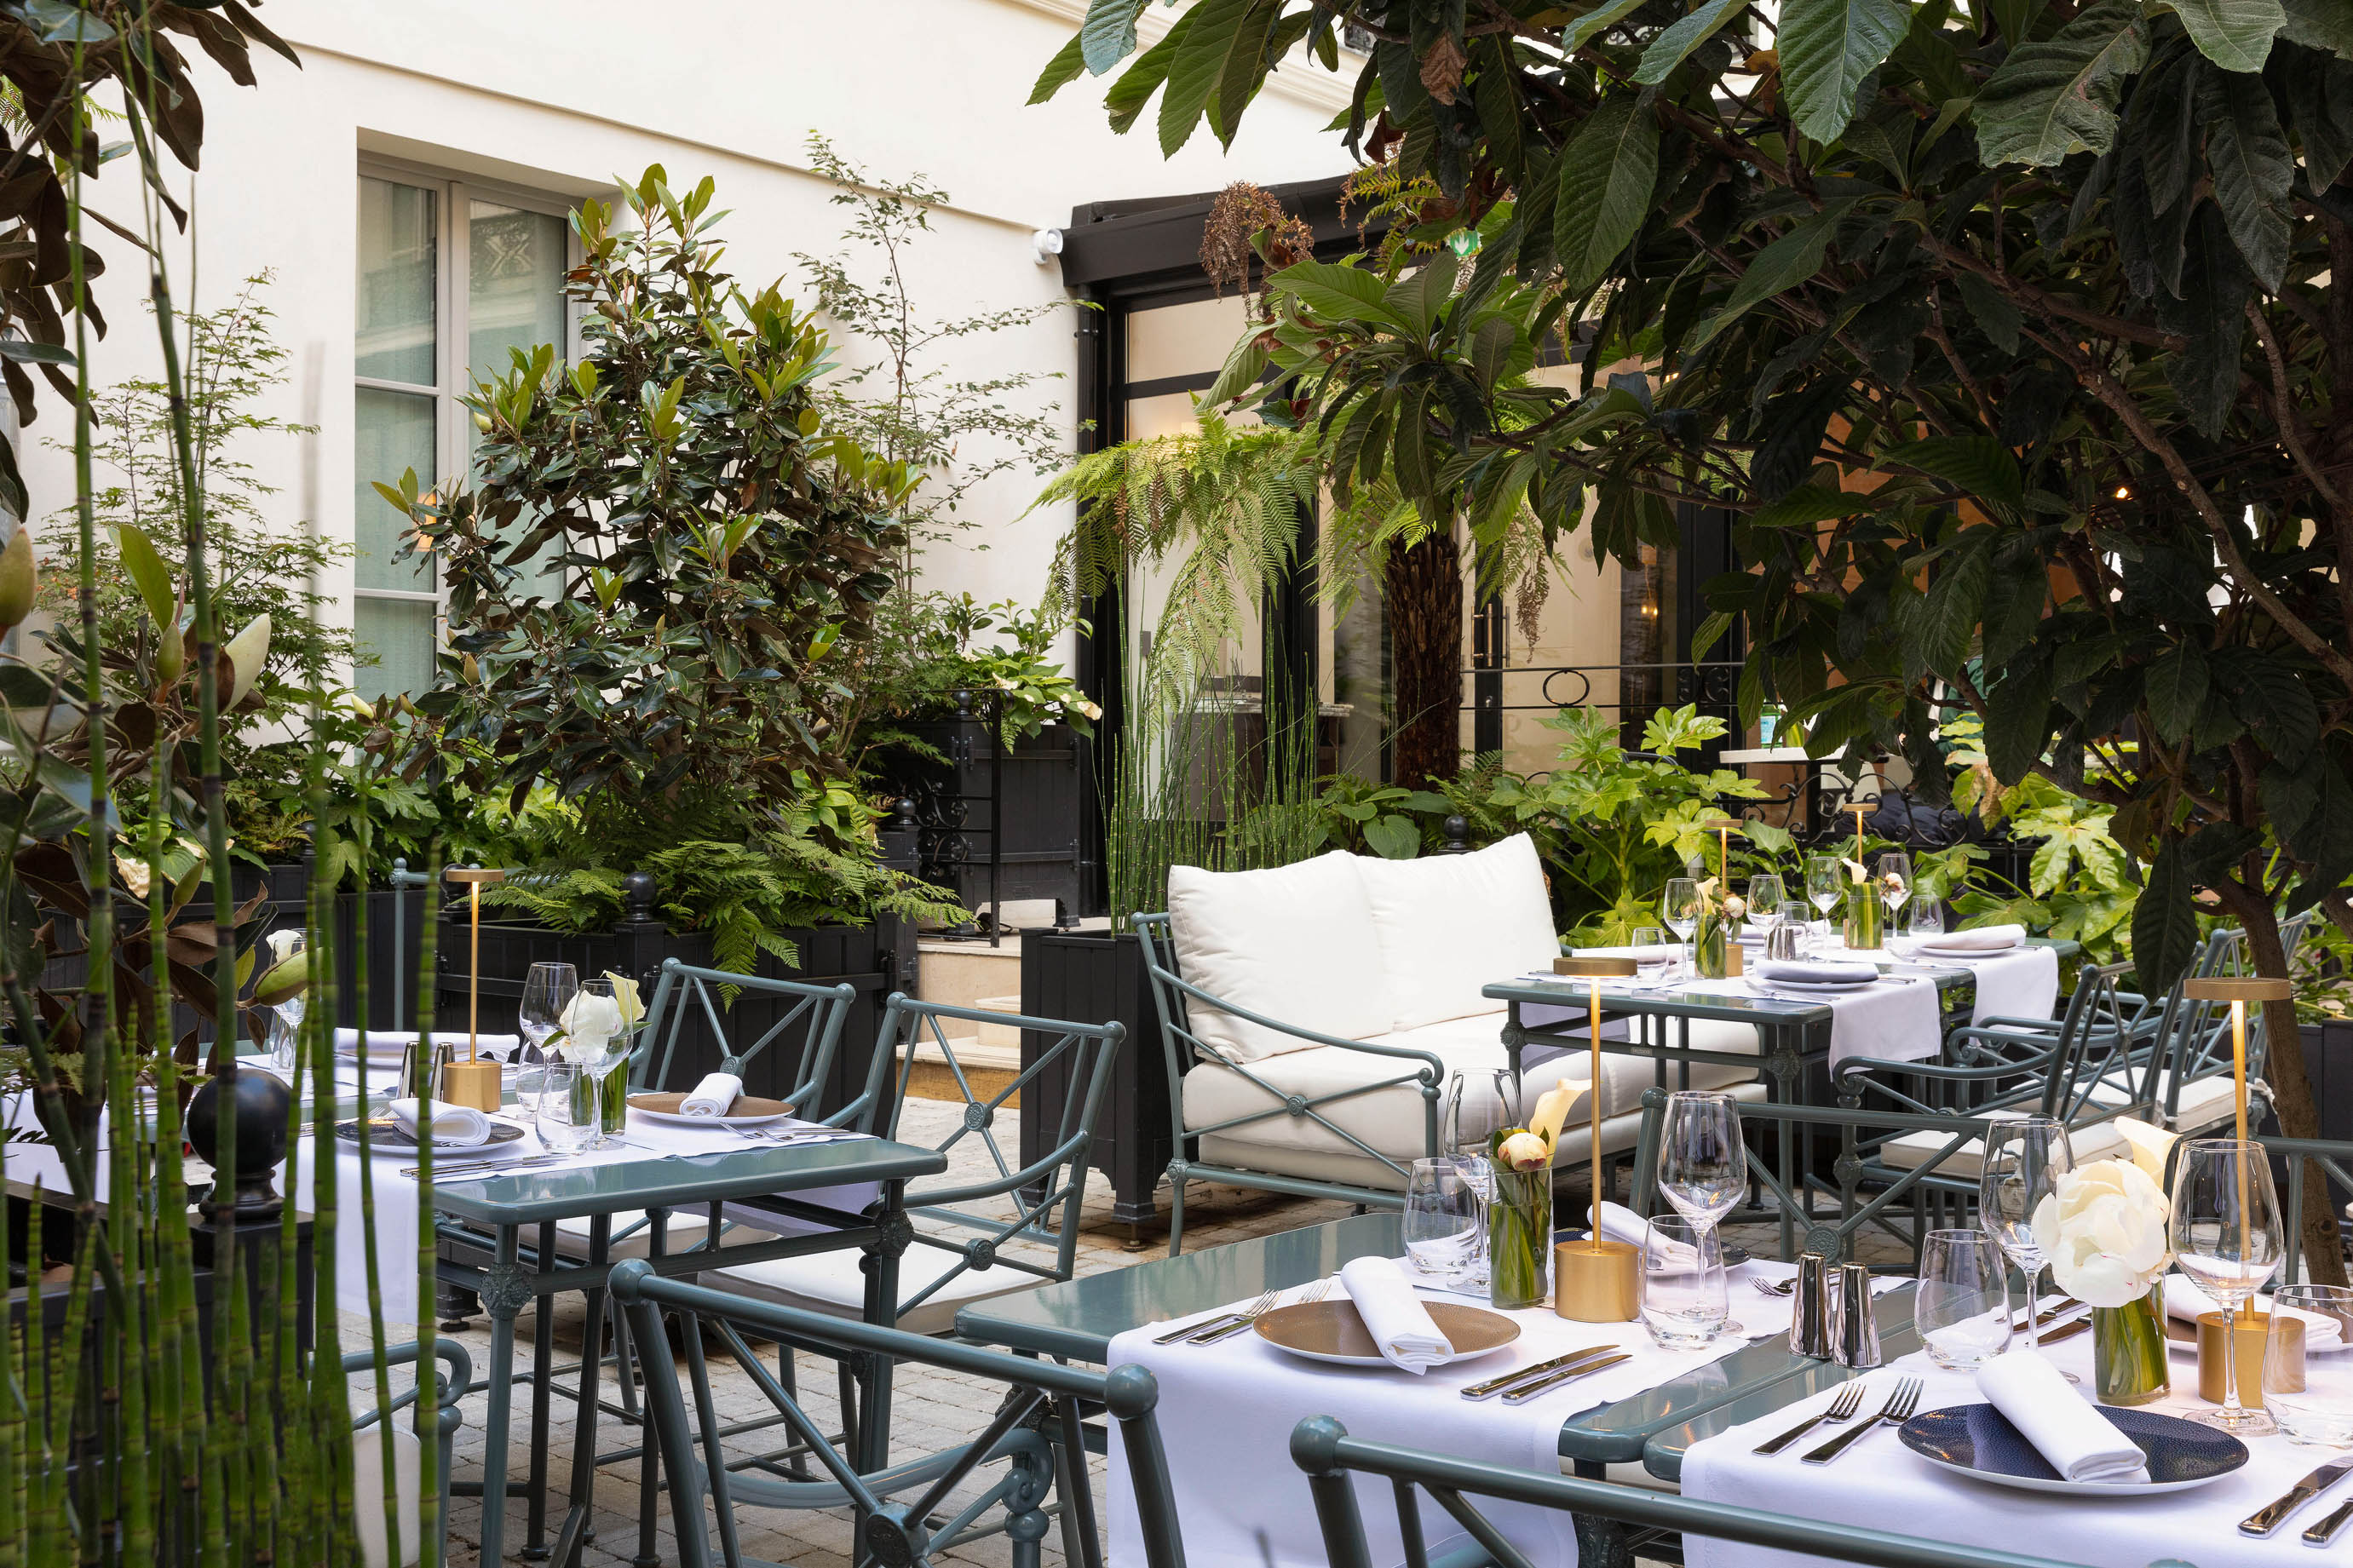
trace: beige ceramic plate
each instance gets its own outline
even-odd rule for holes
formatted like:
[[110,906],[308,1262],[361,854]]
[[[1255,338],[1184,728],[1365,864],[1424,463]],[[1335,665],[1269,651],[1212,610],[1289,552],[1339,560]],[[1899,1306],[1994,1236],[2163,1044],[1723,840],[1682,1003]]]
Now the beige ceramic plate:
[[[1308,1359],[1354,1365],[1388,1365],[1352,1302],[1344,1299],[1303,1303],[1268,1310],[1256,1320],[1256,1332],[1278,1347]],[[1465,1305],[1433,1301],[1424,1303],[1436,1325],[1456,1348],[1449,1363],[1486,1355],[1517,1340],[1521,1326],[1512,1319],[1493,1311]]]
[[789,1102],[740,1094],[724,1117],[715,1118],[685,1116],[679,1108],[688,1095],[677,1092],[646,1092],[628,1096],[628,1106],[661,1123],[690,1126],[726,1123],[744,1126],[767,1124],[789,1115],[794,1108]]

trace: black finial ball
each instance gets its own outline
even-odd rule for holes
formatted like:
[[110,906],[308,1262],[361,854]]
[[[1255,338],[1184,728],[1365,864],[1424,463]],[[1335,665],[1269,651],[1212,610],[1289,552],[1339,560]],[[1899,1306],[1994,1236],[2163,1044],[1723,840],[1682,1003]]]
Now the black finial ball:
[[[234,1075],[236,1155],[235,1165],[235,1209],[238,1221],[272,1218],[281,1213],[282,1202],[272,1183],[273,1172],[286,1157],[292,1090],[273,1074],[248,1066]],[[217,1141],[222,1079],[215,1077],[198,1088],[189,1103],[186,1119],[187,1140],[201,1159],[218,1169],[221,1164]]]

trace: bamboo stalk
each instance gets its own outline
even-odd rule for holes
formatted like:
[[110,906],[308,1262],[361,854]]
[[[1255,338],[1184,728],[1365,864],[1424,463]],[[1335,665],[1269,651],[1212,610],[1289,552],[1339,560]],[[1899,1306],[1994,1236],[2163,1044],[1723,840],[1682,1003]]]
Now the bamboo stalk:
[[[429,1134],[418,1140],[417,1202],[419,1226],[417,1259],[418,1343],[417,1373],[421,1381],[419,1397],[423,1401],[436,1376],[436,1268],[437,1233],[433,1184],[433,1140]],[[439,1518],[438,1440],[420,1444],[419,1568],[440,1568],[443,1545]],[[438,912],[429,891],[420,938],[417,1012],[419,1060],[431,1061],[430,1039],[435,1022],[433,984],[438,956]],[[427,889],[438,889],[442,880],[441,849],[438,837],[428,846]]]
[[[396,1462],[390,1438],[393,1408],[379,1259],[374,1244],[375,1206],[369,1139],[370,1116],[368,1104],[370,987],[369,939],[369,879],[366,872],[372,843],[372,825],[364,815],[358,821],[363,873],[355,919],[355,946],[358,955],[354,984],[359,1091],[358,1163],[362,1223],[370,1243],[364,1255],[382,1482],[381,1497],[385,1542],[398,1542]],[[428,1363],[417,1366],[420,1411],[435,1368]],[[393,888],[395,899],[404,896],[402,889]],[[438,1435],[438,1408],[433,1431]]]

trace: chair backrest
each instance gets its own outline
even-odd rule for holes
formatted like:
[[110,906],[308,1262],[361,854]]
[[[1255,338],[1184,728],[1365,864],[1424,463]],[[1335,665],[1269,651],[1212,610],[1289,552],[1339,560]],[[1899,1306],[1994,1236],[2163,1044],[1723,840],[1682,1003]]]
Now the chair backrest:
[[[1145,1563],[1151,1568],[1183,1568],[1180,1530],[1155,1416],[1156,1384],[1145,1368],[1131,1365],[1098,1373],[766,1303],[657,1276],[643,1259],[616,1268],[610,1286],[628,1315],[644,1376],[644,1394],[669,1489],[681,1568],[711,1568],[713,1558],[703,1504],[711,1500],[724,1559],[736,1562],[736,1502],[777,1509],[855,1509],[860,1519],[861,1560],[922,1565],[983,1529],[1006,1529],[1017,1542],[1037,1542],[1050,1526],[1047,1503],[1057,1501],[1066,1560],[1087,1568],[1102,1568],[1102,1536],[1090,1485],[1083,1419],[1092,1406],[1105,1407],[1118,1428],[1135,1492]],[[833,1355],[928,1366],[1003,1385],[1006,1395],[984,1429],[968,1443],[862,1475],[835,1415],[811,1413],[761,1362],[746,1333]],[[721,1444],[727,1429],[713,1401],[702,1345],[709,1331],[824,1471],[827,1479],[791,1480],[756,1470],[731,1471]],[[978,1466],[1007,1460],[1008,1476],[941,1523],[934,1521]],[[664,1313],[685,1318],[680,1336],[696,1399],[688,1412]],[[986,1514],[1002,1509],[1003,1523],[984,1524]]]
[[[2060,1026],[2060,1053],[2044,1082],[2041,1112],[2074,1124],[2125,1113],[2145,1111],[2150,1100],[2158,1051],[2136,1037],[2120,998],[2119,979],[2132,972],[2129,963],[2083,965]],[[2130,1091],[2130,1103],[2117,1103],[2113,1093],[2094,1097],[2103,1087]]]
[[[2228,1004],[2193,1000],[2185,995],[2188,978],[2242,977],[2256,973],[2243,928],[2215,929],[2206,939],[2189,973],[2169,989],[2158,1029],[2167,1077],[2158,1084],[2164,1113],[2168,1121],[2177,1110],[2182,1084],[2233,1069]],[[2281,921],[2281,944],[2290,965],[2316,913],[2308,910]],[[2267,1031],[2251,1026],[2247,1035],[2249,1077],[2262,1077],[2267,1058]]]
[[[629,1068],[632,1086],[683,1091],[693,1089],[692,1069],[679,1048],[681,1036],[694,1019],[701,1019],[721,1048],[717,1069],[742,1077],[748,1063],[777,1045],[798,1042],[795,1063],[788,1074],[789,1089],[780,1096],[809,1116],[818,1113],[844,1021],[858,992],[849,983],[823,985],[694,967],[673,958],[664,962]],[[777,1013],[774,1022],[747,1044],[736,1037],[724,1021],[745,994],[767,999]]]
[[2126,1016],[2116,983],[2130,966],[2084,964],[2057,1026],[2015,1027],[1995,1023],[1956,1029],[1947,1043],[1947,1062],[1883,1062],[1851,1058],[1836,1073],[1841,1095],[1861,1098],[1864,1085],[1894,1109],[1928,1116],[1980,1115],[1995,1110],[2027,1111],[2061,1118],[2073,1124],[2147,1110],[2158,1048]]
[[[1044,1279],[1067,1279],[1073,1274],[1091,1145],[1125,1030],[1123,1023],[1086,1024],[929,1003],[894,993],[888,1000],[865,1091],[833,1120],[901,1142],[923,1141],[953,1159],[959,1149],[986,1151],[988,1166],[978,1177],[960,1178],[952,1172],[940,1185],[908,1190],[906,1212],[934,1228],[915,1230],[914,1245],[963,1255],[955,1267],[900,1303],[902,1313],[935,1294],[968,1268],[1007,1268]],[[1018,1074],[991,1091],[982,1087],[957,1043],[983,1026],[1017,1029],[1044,1044],[1029,1051]],[[1043,1130],[1044,1148],[1024,1164],[1017,1140],[1011,1159],[998,1136],[1012,1100],[1028,1086],[1037,1094],[1050,1077],[1062,1084],[1060,1123]],[[920,1063],[944,1070],[962,1107],[944,1136],[921,1141],[904,1118],[908,1091]],[[1051,1246],[1056,1256],[1050,1268],[1004,1249],[1021,1242]],[[983,1214],[971,1206],[993,1199],[1009,1199],[1012,1214]]]
[[1398,1512],[1406,1568],[1430,1568],[1419,1494],[1423,1490],[1503,1568],[1528,1568],[1528,1560],[1469,1500],[1479,1498],[1602,1518],[1650,1530],[1700,1535],[1839,1562],[1898,1568],[2073,1568],[2048,1559],[1969,1548],[1936,1541],[1698,1500],[1643,1488],[1494,1466],[1392,1445],[1350,1438],[1338,1420],[1312,1415],[1293,1428],[1292,1458],[1307,1476],[1331,1568],[1375,1568],[1352,1476],[1362,1474],[1388,1479]]
[[[2257,1140],[2271,1153],[2275,1168],[2284,1168],[2285,1179],[2280,1197],[2285,1238],[2283,1267],[2274,1278],[2281,1281],[2296,1281],[2305,1237],[2303,1221],[2306,1187],[2315,1173],[2332,1185],[2327,1207],[2337,1218],[2340,1254],[2353,1246],[2353,1217],[2347,1216],[2344,1203],[2353,1196],[2353,1142],[2292,1139],[2260,1135]],[[2353,1324],[2347,1324],[2347,1336],[2353,1339]]]

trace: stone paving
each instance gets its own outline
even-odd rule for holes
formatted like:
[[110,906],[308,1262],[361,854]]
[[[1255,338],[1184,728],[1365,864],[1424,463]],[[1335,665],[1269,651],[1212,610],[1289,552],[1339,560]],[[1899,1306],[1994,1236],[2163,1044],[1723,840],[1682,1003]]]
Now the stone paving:
[[[978,1380],[950,1374],[902,1375],[894,1386],[893,1455],[900,1459],[956,1445],[982,1429],[997,1405],[997,1389]],[[1187,1194],[1187,1251],[1329,1221],[1351,1212],[1346,1205],[1229,1188],[1195,1186]],[[849,1568],[851,1524],[847,1510],[782,1513],[746,1506],[737,1509],[744,1555],[804,1568]],[[583,1555],[590,1568],[628,1568],[638,1556],[640,1462],[630,1459],[606,1464],[596,1471],[593,1507],[596,1535]],[[1130,1250],[1129,1227],[1111,1221],[1108,1193],[1091,1194],[1080,1239],[1078,1269],[1089,1275],[1166,1256],[1165,1232],[1141,1250]],[[713,1395],[726,1422],[766,1414],[771,1408],[752,1380],[712,1347]],[[551,1529],[563,1516],[573,1451],[570,1402],[558,1399],[549,1458]],[[464,1403],[465,1424],[457,1439],[455,1472],[460,1481],[478,1480],[486,1395],[479,1394]],[[466,1568],[478,1563],[480,1499],[462,1497],[453,1500],[450,1563]],[[936,1142],[945,1137],[960,1107],[910,1100],[903,1135],[911,1142]],[[836,1413],[831,1366],[803,1355],[798,1367],[812,1418],[830,1423]],[[559,1368],[571,1365],[580,1353],[583,1312],[577,1297],[559,1301],[551,1324]],[[943,1562],[996,1565],[1010,1563],[1010,1545],[1001,1535],[944,1553]],[[656,1510],[652,1559],[666,1563],[679,1561],[665,1491]],[[518,1386],[512,1470],[519,1482],[526,1468],[527,1394]],[[516,1560],[525,1542],[525,1502],[511,1492],[507,1514],[507,1556]],[[489,1363],[487,1321],[478,1318],[457,1334],[473,1355],[478,1373]],[[995,1170],[984,1148],[965,1147],[952,1153],[951,1173],[976,1175]],[[518,1364],[528,1367],[533,1336],[540,1331],[534,1310],[527,1310],[519,1322]],[[603,1436],[607,1450],[628,1446],[636,1433],[607,1421]],[[1044,1556],[1050,1564],[1063,1562],[1057,1536],[1050,1534]],[[1097,1499],[1103,1496],[1103,1461],[1092,1460]],[[609,1374],[605,1383],[607,1402],[615,1398]]]

